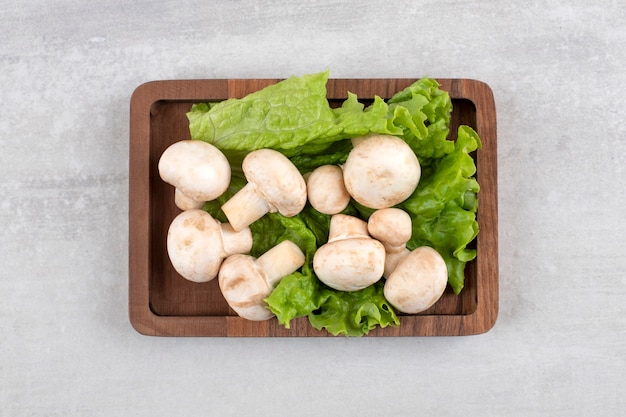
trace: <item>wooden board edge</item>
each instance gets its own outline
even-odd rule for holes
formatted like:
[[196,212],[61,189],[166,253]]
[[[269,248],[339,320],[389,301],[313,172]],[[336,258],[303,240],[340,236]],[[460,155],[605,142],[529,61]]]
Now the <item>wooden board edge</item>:
[[[184,325],[180,317],[165,317],[155,315],[149,308],[148,268],[147,261],[145,267],[136,263],[140,261],[138,254],[133,252],[129,256],[129,314],[132,327],[141,334],[155,336],[229,336],[234,337],[257,336],[261,337],[274,336],[322,336],[321,334],[298,331],[294,335],[291,331],[271,331],[272,325],[268,322],[266,326],[250,323],[238,317],[184,317],[186,324],[191,320],[192,325]],[[238,81],[251,81],[247,80],[172,80],[150,81],[139,86],[131,96],[131,167],[129,192],[132,194],[138,181],[137,172],[133,171],[138,161],[132,161],[132,156],[142,155],[142,149],[137,149],[142,143],[149,147],[149,112],[153,103],[160,100],[187,100],[220,99],[236,95]],[[370,336],[454,336],[478,334],[485,332],[492,328],[496,321],[498,308],[498,293],[497,258],[496,256],[495,281],[489,284],[496,289],[496,296],[487,294],[483,284],[479,288],[479,301],[477,311],[469,315],[457,316],[417,316],[413,318],[420,322],[421,333],[407,334],[392,327],[382,329],[378,328],[371,332]],[[486,98],[493,103],[493,93],[488,85],[480,81],[468,79],[451,79],[443,78],[438,80],[444,90],[448,91],[452,98],[467,98],[477,104],[477,131],[483,122],[489,127],[488,117],[493,117],[495,122],[495,110],[490,114],[479,115]],[[198,82],[211,84],[224,92],[208,98],[204,87],[198,88]],[[207,331],[207,324],[217,321],[225,325],[226,331]],[[493,142],[488,138],[488,143],[493,143],[492,161],[497,164],[495,123],[493,129]],[[130,200],[129,217],[142,211],[142,206],[138,206]],[[138,220],[130,218],[130,229],[144,230],[142,226],[134,226]],[[280,81],[277,79],[260,79],[260,85],[265,85]],[[143,116],[148,116],[138,123],[133,111],[141,111]],[[438,330],[425,332],[424,328],[438,327],[433,323],[443,326]],[[485,314],[487,320],[477,324],[476,317]],[[495,207],[497,215],[497,181],[495,181]],[[497,252],[497,223],[495,229],[495,247]],[[147,123],[148,135],[141,129],[145,129],[143,122]],[[141,141],[133,143],[133,137],[141,137]],[[248,332],[251,325],[257,330],[252,333]],[[411,79],[398,79],[400,83]],[[147,169],[142,179],[146,181]],[[148,227],[146,222],[145,227],[147,237]],[[147,215],[138,218],[147,219]]]

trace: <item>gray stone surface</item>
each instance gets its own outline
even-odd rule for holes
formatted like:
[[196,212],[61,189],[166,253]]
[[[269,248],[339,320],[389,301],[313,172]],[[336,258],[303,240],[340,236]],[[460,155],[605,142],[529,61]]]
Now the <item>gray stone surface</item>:
[[[4,3],[0,17],[0,242],[0,416],[58,416],[319,415],[556,416],[622,415],[626,404],[623,385],[626,362],[625,164],[626,5],[618,0],[597,0],[504,2],[494,1],[307,2],[127,1],[87,2],[36,0]],[[330,69],[332,77],[463,77],[480,79],[493,87],[498,111],[500,242],[500,313],[496,326],[484,335],[458,338],[270,339],[155,338],[138,335],[127,318],[128,134],[130,96],[136,85],[155,79],[281,77]]]

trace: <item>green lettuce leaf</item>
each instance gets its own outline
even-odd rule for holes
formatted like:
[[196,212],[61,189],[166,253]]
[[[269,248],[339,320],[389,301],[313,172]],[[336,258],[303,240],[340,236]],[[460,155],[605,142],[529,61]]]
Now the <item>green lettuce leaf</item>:
[[383,296],[383,281],[359,291],[351,292],[343,292],[328,288],[317,279],[314,275],[296,272],[282,279],[278,286],[266,300],[269,308],[276,316],[280,324],[289,329],[291,319],[307,316],[311,325],[318,330],[324,329],[333,335],[358,336],[366,335],[377,326],[383,327],[399,325],[399,319],[391,306]]
[[322,303],[320,288],[320,283],[313,273],[305,273],[295,272],[283,278],[269,296],[265,300],[269,309],[275,314],[279,323],[289,329],[291,320],[301,317],[308,316],[313,311],[317,310]]
[[398,135],[402,134],[402,128],[393,124],[393,120],[388,117],[389,108],[386,102],[378,96],[375,96],[372,104],[366,108],[363,104],[359,102],[355,94],[348,92],[348,97],[339,108],[333,110],[336,117],[336,122],[341,127],[343,135],[347,137],[356,137],[365,135],[371,133],[376,133],[394,135]]
[[191,138],[206,141],[225,151],[250,151],[263,148],[272,148],[283,152],[288,155],[294,155],[300,152],[305,144],[312,153],[324,148],[328,142],[332,142],[341,129],[335,122],[335,116],[328,103],[326,96],[326,85],[329,71],[299,77],[295,76],[264,88],[239,99],[232,98],[218,103],[205,103],[195,104],[187,114]]
[[269,309],[275,314],[279,323],[289,329],[291,320],[301,317],[307,316],[319,308],[322,303],[322,294],[320,290],[321,285],[319,281],[312,272],[310,268],[306,268],[302,272],[296,272],[283,278],[272,292],[269,297],[265,299]]
[[383,295],[384,281],[378,281],[377,283],[358,291],[352,292],[343,292],[324,288],[320,291],[321,303],[320,307],[309,315],[309,323],[318,330],[324,329],[333,335],[358,336],[366,335],[377,326],[383,327],[399,325],[399,320],[392,307]]
[[431,246],[441,254],[447,264],[450,284],[455,293],[459,294],[464,284],[464,264],[476,257],[476,250],[467,247],[477,235],[479,228],[476,220],[478,183],[474,177],[476,166],[470,154],[481,146],[480,139],[474,130],[467,126],[460,126],[457,139],[452,152],[433,162],[431,166],[424,170],[416,191],[399,206],[411,214],[413,221],[413,235],[407,246],[410,250],[423,245]]
[[439,89],[438,81],[428,78],[422,78],[400,92],[396,93],[388,100],[389,110],[394,124],[402,128],[403,132],[400,136],[408,143],[417,155],[421,165],[428,165],[431,159],[440,158],[454,150],[454,142],[448,140],[450,119],[452,110],[452,103],[448,93]]

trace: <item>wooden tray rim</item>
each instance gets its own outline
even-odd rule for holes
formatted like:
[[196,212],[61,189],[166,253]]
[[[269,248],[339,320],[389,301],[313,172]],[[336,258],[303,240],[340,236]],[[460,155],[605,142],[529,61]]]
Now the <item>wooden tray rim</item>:
[[[138,86],[132,94],[130,102],[129,187],[129,317],[132,327],[141,334],[151,336],[260,337],[333,336],[324,331],[318,331],[311,327],[305,317],[292,321],[291,330],[286,330],[274,319],[263,322],[253,322],[234,316],[161,316],[154,313],[149,306],[149,266],[148,262],[149,212],[149,194],[138,195],[136,190],[148,190],[150,112],[154,103],[161,101],[206,101],[238,96],[237,88],[240,83],[257,82],[260,88],[281,79],[202,79],[149,81]],[[489,225],[481,225],[479,245],[479,257],[481,246],[488,247],[493,255],[489,260],[488,267],[480,262],[477,277],[477,308],[473,313],[461,315],[427,315],[401,316],[401,326],[375,329],[366,336],[452,336],[475,335],[487,332],[495,325],[498,311],[497,184],[497,153],[495,104],[492,89],[482,81],[466,78],[436,78],[442,89],[448,91],[451,98],[471,100],[476,109],[476,129],[484,146],[477,153],[478,175],[488,168],[494,181],[487,187],[481,182],[481,208],[486,202],[495,214]],[[401,78],[387,79],[383,78],[355,79],[329,79],[329,86],[337,82],[406,82],[418,79]],[[481,164],[481,158],[488,162]],[[214,93],[208,94],[207,89]]]

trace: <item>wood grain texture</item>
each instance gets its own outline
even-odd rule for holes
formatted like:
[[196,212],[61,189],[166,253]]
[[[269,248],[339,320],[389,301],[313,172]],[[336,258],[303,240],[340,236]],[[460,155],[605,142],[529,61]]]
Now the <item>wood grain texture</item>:
[[[330,336],[326,332],[313,329],[305,318],[293,321],[290,329],[283,328],[275,319],[263,322],[252,322],[238,317],[223,300],[216,281],[200,284],[192,283],[180,277],[173,269],[168,259],[165,244],[168,225],[179,211],[173,204],[173,188],[160,179],[157,169],[158,160],[163,150],[173,142],[189,138],[188,122],[185,114],[194,102],[223,100],[232,97],[241,97],[277,81],[273,79],[223,79],[219,80],[177,80],[148,82],[138,87],[130,99],[130,150],[129,171],[130,175],[129,218],[129,317],[134,328],[141,334],[158,336],[275,337]],[[498,242],[496,113],[492,90],[481,81],[466,79],[438,79],[442,89],[449,92],[454,106],[451,125],[451,138],[455,140],[458,124],[471,125],[479,134],[483,145],[474,155],[477,167],[477,178],[480,184],[478,218],[480,232],[476,240],[477,258],[466,266],[465,289],[457,296],[449,289],[431,309],[417,315],[402,315],[400,327],[376,328],[368,336],[454,336],[484,333],[495,325],[498,309]],[[329,102],[339,103],[347,97],[347,91],[355,93],[362,100],[372,99],[375,95],[386,98],[412,83],[416,79],[330,79],[327,86]]]

